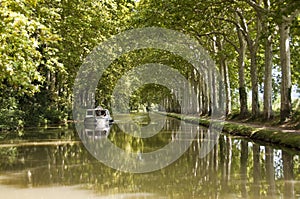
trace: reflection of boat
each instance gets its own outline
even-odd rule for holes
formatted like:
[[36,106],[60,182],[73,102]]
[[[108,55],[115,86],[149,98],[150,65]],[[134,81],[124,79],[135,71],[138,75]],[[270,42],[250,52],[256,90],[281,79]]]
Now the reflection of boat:
[[110,126],[107,122],[107,124],[101,123],[96,125],[85,125],[84,130],[86,136],[89,137],[96,139],[104,138],[108,136],[110,131]]
[[107,109],[103,109],[100,107],[98,107],[94,109],[87,109],[85,118],[84,120],[85,124],[104,124],[109,123],[109,124],[113,123],[113,119],[112,119],[108,110]]

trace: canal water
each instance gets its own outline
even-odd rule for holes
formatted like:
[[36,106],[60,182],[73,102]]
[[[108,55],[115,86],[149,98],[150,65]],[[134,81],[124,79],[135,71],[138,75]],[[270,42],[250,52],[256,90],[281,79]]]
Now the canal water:
[[[208,129],[193,125],[193,129],[183,131],[181,121],[167,117],[163,127],[155,136],[141,139],[124,132],[118,124],[114,124],[104,129],[84,128],[78,134],[73,125],[66,127],[30,128],[18,134],[11,133],[1,134],[0,141],[0,198],[11,199],[20,198],[24,199],[49,198],[113,198],[131,199],[140,198],[229,198],[300,198],[300,152],[292,150],[269,145],[265,143],[258,143],[239,137],[234,137],[221,133],[217,142],[205,157],[201,157],[201,148],[208,133]],[[195,133],[190,146],[181,156],[171,164],[158,170],[145,173],[134,173],[116,170],[99,161],[96,156],[87,149],[83,143],[92,142],[97,143],[107,139],[122,149],[134,151],[144,154],[155,151],[173,141],[186,142],[180,135],[189,134],[191,130]],[[146,126],[149,122],[146,115],[134,116],[137,124]],[[125,115],[123,125],[127,124]],[[165,161],[162,156],[159,161]],[[110,154],[112,158],[117,156]]]

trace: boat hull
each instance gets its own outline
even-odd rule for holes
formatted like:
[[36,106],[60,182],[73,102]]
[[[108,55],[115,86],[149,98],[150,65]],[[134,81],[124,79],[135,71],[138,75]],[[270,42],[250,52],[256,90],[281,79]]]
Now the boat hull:
[[113,120],[109,118],[103,118],[91,117],[89,118],[85,118],[84,123],[87,124],[101,125],[106,124],[112,124],[113,122]]

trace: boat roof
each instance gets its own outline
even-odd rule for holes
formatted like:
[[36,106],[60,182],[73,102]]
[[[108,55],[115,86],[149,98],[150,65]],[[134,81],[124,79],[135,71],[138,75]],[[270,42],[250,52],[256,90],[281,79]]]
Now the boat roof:
[[87,109],[87,111],[96,110],[101,110],[108,111],[108,109],[98,108],[99,107],[92,109]]

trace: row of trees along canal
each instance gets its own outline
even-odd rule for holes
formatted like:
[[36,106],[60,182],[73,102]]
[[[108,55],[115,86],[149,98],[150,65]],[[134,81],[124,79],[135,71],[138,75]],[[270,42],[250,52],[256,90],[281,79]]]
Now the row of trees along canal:
[[[210,54],[215,61],[219,72],[225,84],[226,114],[230,114],[233,110],[237,109],[242,117],[250,115],[255,118],[259,116],[262,110],[265,120],[273,117],[274,102],[280,103],[280,114],[282,122],[291,116],[292,112],[291,90],[293,85],[298,85],[300,68],[299,44],[300,40],[299,18],[300,2],[291,0],[231,0],[227,1],[221,0],[196,1],[192,0],[181,1],[177,0],[164,1],[148,0],[133,1],[129,0],[108,0],[104,1],[92,0],[57,1],[43,0],[21,0],[17,2],[10,0],[2,0],[0,9],[1,25],[1,48],[0,105],[1,129],[41,123],[48,121],[57,122],[65,119],[71,115],[72,105],[72,90],[77,71],[90,51],[98,44],[116,34],[130,29],[156,26],[176,30],[195,38]],[[127,71],[135,66],[145,63],[161,63],[177,69],[189,79],[199,99],[187,112],[191,112],[196,108],[200,109],[203,115],[211,113],[212,100],[206,92],[209,88],[203,87],[203,81],[191,68],[187,61],[169,52],[153,49],[144,49],[125,54],[115,61],[110,67],[106,78],[102,78],[96,92],[96,103],[108,107],[112,100],[111,93],[117,81]],[[177,102],[171,100],[173,95],[168,89],[154,84],[145,86],[135,92],[131,99],[131,105],[164,102],[166,108],[176,112]],[[263,93],[263,107],[260,111],[259,92]],[[251,100],[247,99],[249,93],[253,94]],[[124,96],[128,94],[124,88]]]

